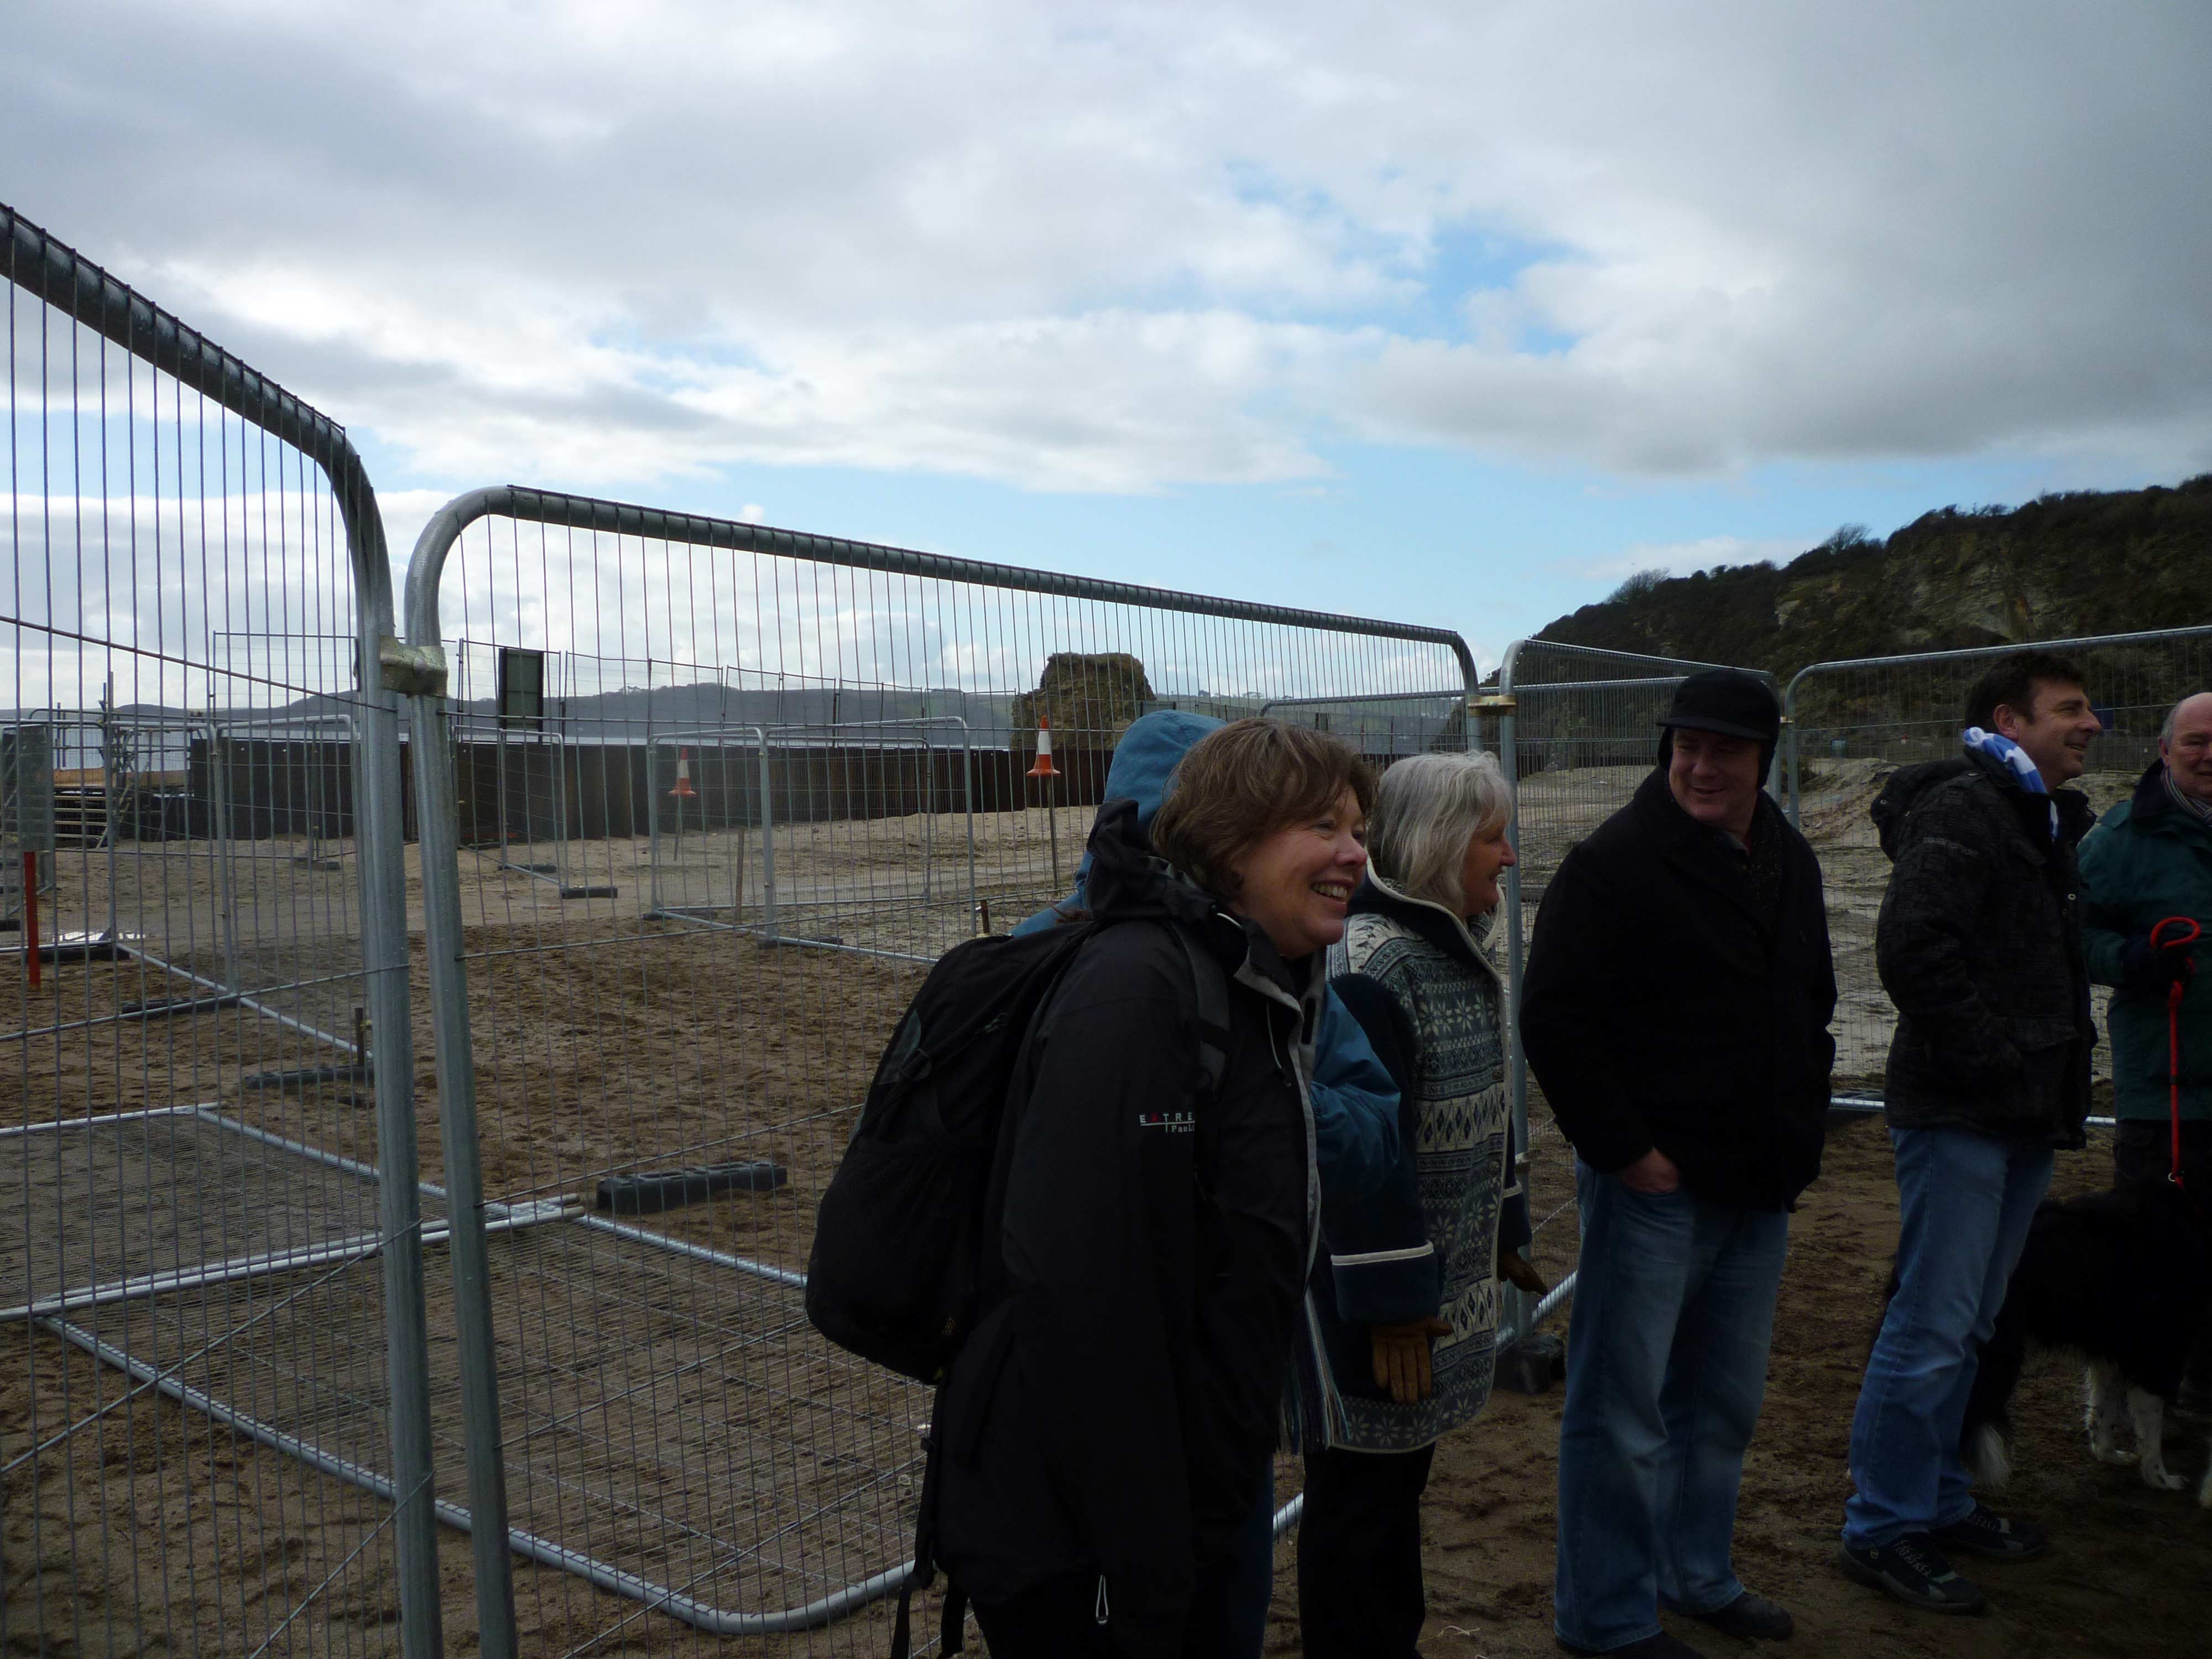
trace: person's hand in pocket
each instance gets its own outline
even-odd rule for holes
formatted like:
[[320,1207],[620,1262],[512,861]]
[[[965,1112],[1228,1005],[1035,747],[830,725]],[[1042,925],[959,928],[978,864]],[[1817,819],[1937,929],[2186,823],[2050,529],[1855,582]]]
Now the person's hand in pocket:
[[1625,1166],[1616,1172],[1618,1178],[1632,1190],[1650,1196],[1674,1193],[1681,1184],[1679,1169],[1665,1154],[1655,1147],[1635,1162]]

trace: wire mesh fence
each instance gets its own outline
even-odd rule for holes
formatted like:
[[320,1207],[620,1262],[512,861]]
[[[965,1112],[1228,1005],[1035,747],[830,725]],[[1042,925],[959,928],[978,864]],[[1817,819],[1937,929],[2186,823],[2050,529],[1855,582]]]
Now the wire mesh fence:
[[[1492,702],[1498,753],[1515,790],[1514,841],[1518,863],[1506,872],[1504,927],[1510,1002],[1517,1010],[1528,939],[1548,884],[1571,848],[1628,802],[1655,765],[1661,718],[1684,676],[1716,665],[1530,640],[1510,646],[1500,669],[1497,697]],[[1572,1224],[1575,1188],[1571,1152],[1546,1112],[1528,1113],[1530,1081],[1517,1040],[1509,1059],[1516,1128],[1528,1160],[1525,1173],[1538,1262],[1554,1283],[1554,1298],[1571,1296],[1578,1235]],[[1528,1330],[1559,1301],[1534,1305],[1518,1292],[1508,1293],[1509,1315],[1518,1329]]]
[[[520,1206],[556,1206],[568,1221],[488,1241],[481,1307],[459,1310],[463,1367],[473,1343],[496,1359],[470,1499],[574,1576],[529,1573],[515,1583],[515,1638],[523,1651],[567,1651],[646,1617],[736,1632],[841,1620],[809,1641],[823,1651],[867,1650],[910,1550],[927,1392],[830,1349],[805,1322],[799,1294],[817,1200],[848,1136],[878,1055],[930,960],[977,930],[1003,930],[1068,891],[1120,731],[1153,708],[1283,713],[1344,732],[1376,758],[1465,743],[1472,663],[1456,635],[1098,583],[513,489],[463,497],[426,529],[408,578],[425,878],[447,1176],[461,1207],[471,1159],[494,1221]],[[619,687],[577,679],[563,730],[601,751],[604,799],[581,803],[575,858],[607,878],[572,896],[466,851],[468,745],[484,718],[485,671],[504,652],[621,667]],[[493,1549],[477,1556],[487,1636],[506,1616]]]
[[[1875,958],[1875,928],[1889,872],[1869,811],[1884,783],[1900,767],[1958,754],[1969,691],[1997,659],[2030,646],[2015,645],[1812,665],[1792,677],[1785,701],[1790,724],[1784,785],[1792,818],[1812,842],[1822,862],[1839,994],[1835,1092],[1844,1101],[1879,1101],[1895,1012],[1880,982]],[[2158,731],[2168,710],[2185,696],[2212,687],[2212,627],[2041,641],[2034,648],[2059,652],[2080,665],[2106,731],[2089,745],[2087,770],[2077,785],[2100,812],[2124,799],[2158,752]],[[2111,1078],[2110,1048],[2100,1041],[2092,1060],[2100,1083]],[[2099,987],[2092,997],[2100,1031],[2109,993]]]
[[[6,278],[5,536],[11,580],[0,623],[0,748],[8,764],[0,865],[17,871],[0,957],[0,1185],[12,1198],[0,1248],[0,1336],[14,1379],[0,1398],[1,1645],[15,1651],[434,1652],[438,1637],[424,1414],[395,1430],[394,1394],[420,1395],[423,1326],[411,1118],[392,703],[357,686],[356,640],[388,629],[390,583],[373,500],[340,430],[3,208],[0,271]],[[343,856],[372,826],[385,830],[376,863]]]

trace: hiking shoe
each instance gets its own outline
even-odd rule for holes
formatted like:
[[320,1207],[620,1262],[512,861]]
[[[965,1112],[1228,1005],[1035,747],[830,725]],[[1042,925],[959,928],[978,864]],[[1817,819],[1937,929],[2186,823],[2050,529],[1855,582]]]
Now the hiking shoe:
[[1978,1502],[1966,1516],[1948,1527],[1933,1529],[1927,1536],[1939,1549],[1954,1553],[1965,1553],[1985,1559],[2001,1561],[2026,1561],[2043,1555],[2048,1545],[2045,1532],[2031,1522],[2002,1516]]
[[1788,1609],[1773,1601],[1748,1591],[1720,1608],[1706,1611],[1680,1608],[1674,1609],[1740,1640],[1783,1640],[1794,1634],[1794,1620]]
[[1941,1552],[1924,1534],[1908,1534],[1887,1546],[1841,1545],[1838,1561],[1846,1575],[1925,1611],[1948,1613],[1978,1613],[1985,1610],[1986,1600],[1976,1587],[1956,1574]]
[[1705,1659],[1704,1654],[1663,1630],[1654,1635],[1620,1647],[1603,1650],[1580,1646],[1555,1635],[1555,1643],[1565,1651],[1584,1659]]

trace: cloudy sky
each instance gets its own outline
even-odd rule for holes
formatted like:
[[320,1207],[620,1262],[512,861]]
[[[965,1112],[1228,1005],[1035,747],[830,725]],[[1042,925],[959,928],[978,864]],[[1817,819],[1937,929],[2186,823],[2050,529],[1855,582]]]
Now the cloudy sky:
[[2045,489],[2173,482],[2212,464],[2212,10],[2197,0],[2145,3],[693,3],[90,0],[0,9],[0,196],[344,422],[368,457],[400,549],[437,501],[483,482],[532,483],[979,556],[1456,626],[1486,654],[1640,569],[1790,556],[1848,520],[1885,532],[1933,506],[2021,501]]

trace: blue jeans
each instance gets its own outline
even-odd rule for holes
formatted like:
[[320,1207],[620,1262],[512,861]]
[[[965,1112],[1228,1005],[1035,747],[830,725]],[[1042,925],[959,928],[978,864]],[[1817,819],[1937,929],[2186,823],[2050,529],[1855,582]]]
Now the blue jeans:
[[1953,1524],[1972,1510],[1972,1481],[1960,1458],[1959,1439],[1980,1348],[1992,1331],[2035,1210],[2050,1184],[2054,1154],[2049,1146],[1951,1128],[1891,1129],[1899,1194],[1899,1292],[1889,1304],[1871,1354],[1853,1419],[1849,1460],[1856,1492],[1847,1502],[1843,1536],[1849,1545],[1875,1546]]
[[1555,1613],[1557,1634],[1577,1647],[1607,1650],[1659,1633],[1659,1605],[1697,1613],[1720,1610],[1746,1593],[1730,1563],[1741,1464],[1762,1404],[1774,1310],[1786,1249],[1788,1216],[1711,1203],[1686,1190],[1647,1196],[1577,1160],[1577,1192],[1583,1231],[1568,1344],[1566,1395],[1562,1415]]

